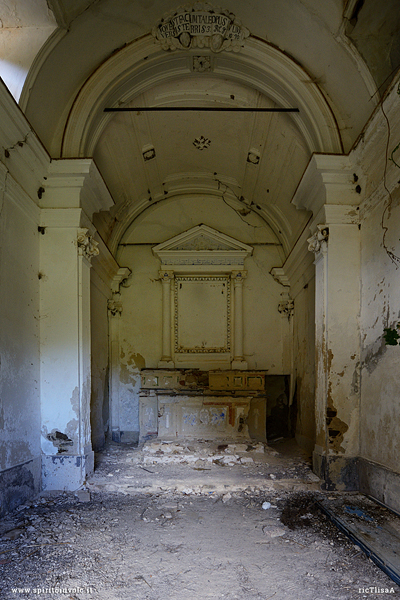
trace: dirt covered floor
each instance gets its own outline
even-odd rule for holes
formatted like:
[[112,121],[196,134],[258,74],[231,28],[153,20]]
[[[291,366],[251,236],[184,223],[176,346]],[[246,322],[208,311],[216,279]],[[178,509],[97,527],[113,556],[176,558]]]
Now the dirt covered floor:
[[[0,522],[1,599],[32,598],[56,598],[102,600],[306,600],[342,600],[378,597],[400,598],[399,588],[333,525],[315,504],[316,499],[333,495],[322,493],[303,456],[291,453],[288,457],[269,448],[237,447],[198,442],[204,454],[199,459],[199,447],[183,443],[165,450],[154,441],[142,449],[110,445],[98,458],[98,468],[86,488],[78,493],[44,495],[36,501],[23,506]],[[158,460],[168,456],[175,457],[175,461]]]

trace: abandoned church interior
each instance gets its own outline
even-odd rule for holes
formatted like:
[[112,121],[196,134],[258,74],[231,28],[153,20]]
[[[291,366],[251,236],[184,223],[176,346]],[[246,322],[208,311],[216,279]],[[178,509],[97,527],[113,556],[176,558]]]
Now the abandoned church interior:
[[3,516],[44,491],[78,491],[93,474],[95,454],[109,442],[128,447],[148,441],[205,440],[216,442],[267,444],[276,437],[293,438],[299,448],[312,457],[312,468],[323,489],[334,492],[361,492],[400,512],[400,349],[398,345],[400,318],[400,13],[397,0],[281,0],[225,1],[222,7],[205,1],[182,5],[174,0],[38,0],[34,2],[0,0],[0,464],[0,512]]

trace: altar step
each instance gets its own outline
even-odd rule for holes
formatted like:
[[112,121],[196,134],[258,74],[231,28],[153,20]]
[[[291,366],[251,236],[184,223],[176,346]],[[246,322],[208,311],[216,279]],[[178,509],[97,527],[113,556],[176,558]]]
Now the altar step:
[[190,477],[186,474],[180,478],[174,476],[170,478],[164,476],[160,479],[151,480],[143,478],[133,483],[127,483],[120,481],[111,482],[104,480],[90,480],[87,484],[87,490],[97,492],[121,493],[127,495],[134,495],[144,493],[152,494],[169,493],[192,495],[213,495],[218,496],[238,492],[248,491],[253,493],[257,491],[268,493],[273,492],[298,492],[317,491],[321,490],[320,483],[293,479],[274,481],[262,481],[258,479],[247,479],[241,482],[233,481],[228,478],[214,478],[209,482],[204,478],[200,480],[196,478]]
[[284,491],[317,491],[321,489],[321,483],[318,477],[313,474],[308,463],[300,457],[286,457],[264,444],[247,442],[243,443],[232,442],[222,443],[199,441],[168,441],[152,440],[139,449],[127,448],[122,445],[113,445],[97,456],[97,466],[94,474],[87,482],[88,489],[95,491],[105,491],[127,494],[172,492],[186,494],[221,495],[235,492],[252,491],[275,492]]

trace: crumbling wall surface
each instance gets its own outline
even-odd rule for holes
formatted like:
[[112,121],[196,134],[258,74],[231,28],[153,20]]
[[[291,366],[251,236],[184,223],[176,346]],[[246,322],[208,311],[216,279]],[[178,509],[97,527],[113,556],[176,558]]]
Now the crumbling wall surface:
[[96,278],[92,278],[91,291],[91,408],[91,426],[92,446],[94,451],[98,451],[104,446],[107,432],[109,428],[109,405],[108,401],[109,381],[108,358],[108,340],[107,299],[102,290],[102,286],[98,285]]
[[296,440],[301,447],[311,453],[314,448],[315,440],[315,278],[313,277],[301,289],[295,299],[295,308],[293,334],[293,373],[291,418]]
[[[283,354],[283,339],[289,335],[289,323],[280,318],[278,310],[282,288],[270,274],[271,268],[282,262],[282,247],[272,231],[258,216],[250,215],[250,226],[243,221],[242,217],[224,203],[222,199],[202,197],[201,202],[195,197],[176,200],[159,204],[132,223],[123,236],[116,258],[119,264],[128,267],[132,272],[129,287],[121,289],[122,310],[120,332],[119,414],[121,431],[132,432],[138,430],[138,420],[140,377],[140,370],[144,368],[156,368],[162,355],[162,287],[159,274],[160,262],[152,253],[153,246],[202,223],[253,247],[253,255],[246,259],[245,268],[248,274],[243,285],[243,317],[244,357],[250,369],[267,369],[269,374],[280,374],[284,373]],[[210,319],[215,319],[216,315],[210,314]]]
[[361,269],[362,289],[361,324],[361,354],[362,362],[361,385],[361,414],[360,433],[361,453],[360,484],[363,490],[399,509],[400,505],[399,495],[393,493],[394,488],[400,489],[400,409],[399,405],[400,389],[400,345],[386,345],[383,336],[385,328],[396,328],[400,320],[400,281],[398,265],[390,259],[383,246],[383,240],[398,256],[400,252],[400,195],[397,190],[392,196],[392,207],[384,216],[384,223],[388,230],[384,240],[384,230],[381,225],[383,211],[387,200],[379,203],[365,214],[362,223],[362,265]]
[[30,208],[31,201],[17,185],[1,163],[0,166],[0,364],[0,516],[36,494],[40,487],[40,412],[39,389],[39,236],[34,207]]

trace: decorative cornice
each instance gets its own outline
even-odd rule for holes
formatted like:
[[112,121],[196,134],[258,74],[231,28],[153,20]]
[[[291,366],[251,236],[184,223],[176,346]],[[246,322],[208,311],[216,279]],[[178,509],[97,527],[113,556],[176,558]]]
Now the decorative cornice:
[[113,294],[119,294],[121,286],[125,287],[129,287],[129,279],[132,273],[131,269],[127,267],[119,268],[117,272],[112,279],[111,288]]
[[290,287],[290,293],[294,300],[306,285],[314,278],[315,270],[313,258],[311,254],[308,250],[308,244],[307,239],[309,236],[309,227],[307,226],[301,234],[282,267],[276,267],[271,270],[271,274],[277,282],[286,287]]
[[114,202],[95,164],[93,159],[61,159],[52,161],[49,167],[47,179],[44,185],[44,191],[40,200],[40,207],[45,208],[82,208],[91,221],[94,212],[99,212],[103,210],[108,210],[113,206]]
[[203,224],[194,227],[154,247],[153,252],[165,267],[174,269],[178,266],[219,266],[224,270],[230,271],[243,265],[245,258],[252,254],[254,248]]
[[272,268],[270,273],[276,282],[281,284],[282,286],[286,287],[290,287],[290,281],[284,268],[280,267],[274,267],[276,268]]
[[[100,251],[98,258],[94,261],[92,271],[93,283],[95,283],[95,274],[98,277],[97,286],[101,291],[105,297],[110,298],[112,294],[112,286],[115,285],[115,279],[118,275],[120,268],[114,257],[113,257],[108,248],[96,231],[93,235],[98,243],[98,247]],[[126,270],[130,273],[129,269]]]
[[355,206],[360,203],[360,195],[357,191],[357,183],[354,179],[354,165],[352,160],[349,156],[339,155],[314,154],[311,159],[293,197],[292,202],[298,209],[304,209],[312,212],[315,219],[319,216],[321,211],[325,205],[346,205]]

